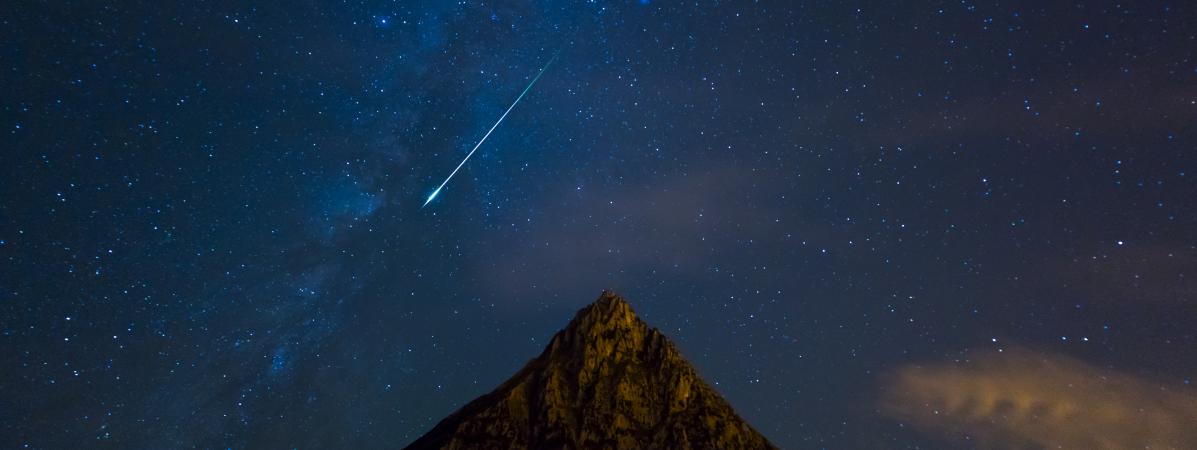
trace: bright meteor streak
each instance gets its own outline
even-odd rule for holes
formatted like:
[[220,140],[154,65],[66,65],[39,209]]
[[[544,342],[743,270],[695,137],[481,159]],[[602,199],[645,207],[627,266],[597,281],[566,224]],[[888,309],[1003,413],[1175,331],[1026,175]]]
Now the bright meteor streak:
[[422,207],[427,206],[441,191],[451,179],[464,165],[468,160],[507,116],[521,99],[526,95],[549,66],[555,61],[557,54],[553,56],[538,73],[514,101],[490,128],[473,148],[448,176],[427,198]]

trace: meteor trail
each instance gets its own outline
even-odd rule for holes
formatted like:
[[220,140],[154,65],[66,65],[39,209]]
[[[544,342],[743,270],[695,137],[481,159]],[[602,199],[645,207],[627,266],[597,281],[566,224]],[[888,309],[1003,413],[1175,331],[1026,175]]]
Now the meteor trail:
[[448,176],[427,198],[422,207],[427,206],[441,191],[451,179],[464,165],[475,152],[512,110],[516,105],[530,90],[545,71],[555,60],[560,50],[548,61],[514,101],[490,128],[472,149]]

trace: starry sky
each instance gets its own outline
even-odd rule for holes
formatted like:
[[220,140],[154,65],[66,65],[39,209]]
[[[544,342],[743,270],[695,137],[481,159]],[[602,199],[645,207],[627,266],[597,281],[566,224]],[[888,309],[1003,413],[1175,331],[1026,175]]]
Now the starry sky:
[[[1010,442],[1052,444],[1076,439],[1003,421],[1022,404],[999,399],[1021,395],[1046,406],[1083,403],[1113,386],[1125,393],[1106,404],[1156,434],[1157,442],[1197,443],[1177,422],[1197,411],[1197,45],[1197,8],[1186,2],[653,2],[631,2],[17,2],[0,13],[0,383],[0,447],[17,447],[391,447],[409,443],[462,404],[492,389],[540,352],[550,336],[606,287],[625,295],[643,319],[664,331],[745,419],[782,448],[942,448]],[[558,59],[434,201],[420,206],[556,52]],[[1035,373],[1083,391],[1023,389]]]

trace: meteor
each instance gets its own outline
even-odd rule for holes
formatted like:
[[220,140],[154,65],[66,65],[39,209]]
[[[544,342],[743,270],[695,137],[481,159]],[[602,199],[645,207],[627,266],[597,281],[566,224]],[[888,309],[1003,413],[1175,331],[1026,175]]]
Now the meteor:
[[448,176],[426,199],[421,208],[425,207],[436,198],[436,197],[451,179],[464,165],[468,160],[499,125],[507,116],[518,103],[530,90],[547,69],[555,60],[560,51],[558,50],[548,62],[543,67],[514,101],[490,128],[465,157]]

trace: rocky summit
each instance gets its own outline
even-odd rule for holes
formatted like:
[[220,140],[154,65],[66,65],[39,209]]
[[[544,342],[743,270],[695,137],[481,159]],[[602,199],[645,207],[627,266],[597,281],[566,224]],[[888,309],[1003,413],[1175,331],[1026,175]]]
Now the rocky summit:
[[567,327],[556,334],[542,354],[489,394],[481,396],[449,416],[407,448],[412,449],[493,449],[529,448],[576,449],[691,448],[714,449],[759,449],[774,448],[763,436],[741,419],[721,396],[703,380],[665,336],[639,319],[625,299],[605,290],[598,300],[579,311]]

